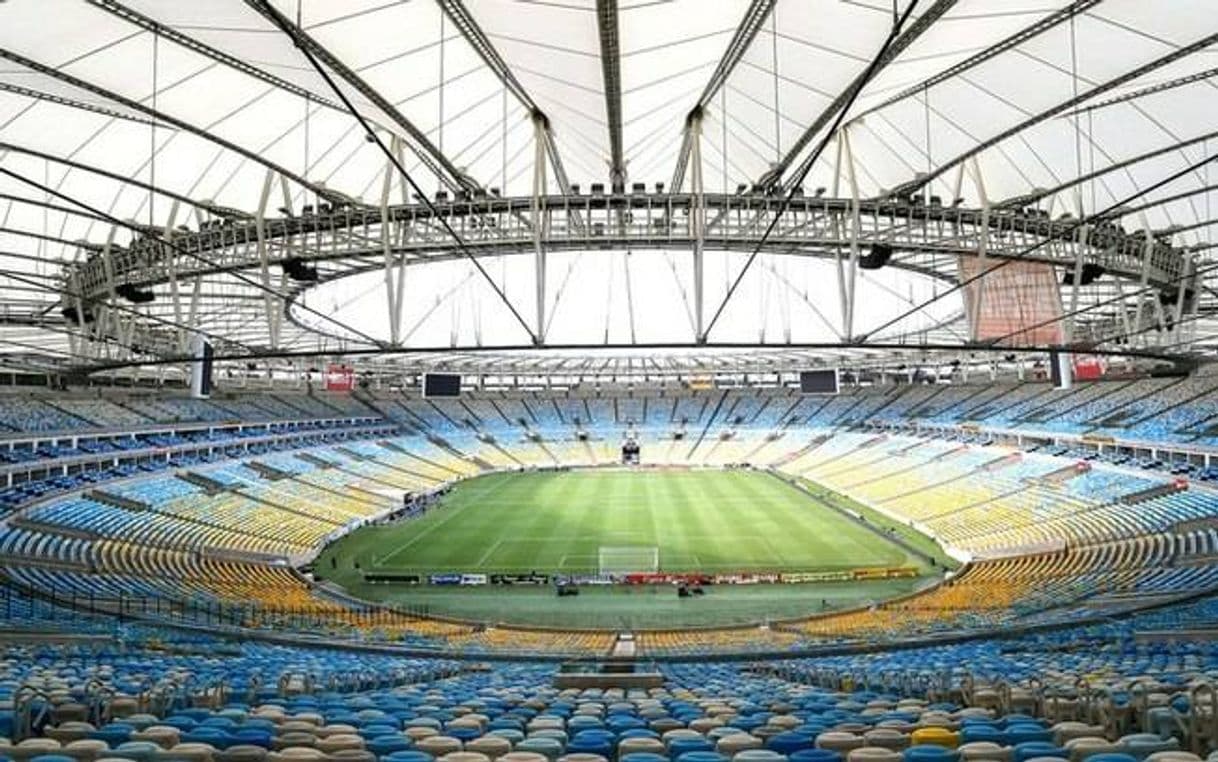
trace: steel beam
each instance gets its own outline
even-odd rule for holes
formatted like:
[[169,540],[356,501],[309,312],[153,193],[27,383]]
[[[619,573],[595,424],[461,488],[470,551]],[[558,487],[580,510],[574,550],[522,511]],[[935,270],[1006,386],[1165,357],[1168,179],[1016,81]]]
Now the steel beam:
[[1211,184],[1173,194],[1137,205],[1129,207],[1123,210],[1123,215],[1135,214],[1150,209],[1174,202],[1190,198],[1197,195],[1218,191],[1218,184]]
[[[77,161],[7,142],[0,142],[0,152],[10,152],[17,153],[99,176],[118,183],[132,186],[141,190],[162,195],[169,199],[180,202],[219,218],[232,218],[231,210],[206,201],[196,200],[161,187],[156,187],[132,177],[123,175]],[[241,217],[245,218],[249,215],[242,212]]]
[[611,190],[615,193],[624,193],[627,174],[623,152],[621,100],[622,92],[620,69],[620,45],[617,0],[596,0],[596,12],[600,45],[600,53],[610,149],[609,165]]
[[[406,267],[406,257],[401,254],[395,255],[393,248],[393,227],[389,224],[390,194],[396,172],[393,163],[386,161],[380,199],[381,223],[381,233],[380,240],[382,248],[385,285],[391,344],[396,346],[400,345],[400,337]],[[395,136],[390,140],[390,150],[396,154],[401,153],[401,139]]]
[[[847,290],[845,269],[843,263],[841,242],[833,248],[835,271],[838,288],[840,317],[840,323],[835,329],[840,339],[845,341],[847,334],[846,326],[849,321],[847,310],[848,294]],[[834,197],[841,197],[841,179],[843,174],[844,162],[847,156],[844,142],[839,134],[836,146],[832,187],[831,191]],[[834,219],[833,234],[839,241],[844,240],[845,234],[843,230],[845,215],[839,215]],[[857,197],[851,201],[852,209],[857,203]]]
[[860,204],[861,198],[857,180],[854,157],[848,129],[841,129],[838,142],[841,147],[850,193],[850,224],[848,238],[850,254],[846,278],[846,299],[844,304],[845,316],[842,332],[848,342],[852,340],[854,323],[858,266],[860,256],[861,220]]
[[516,99],[527,109],[535,121],[539,120],[543,123],[545,145],[550,166],[562,192],[570,192],[570,183],[553,135],[548,117],[532,98],[482,29],[462,0],[436,0],[463,36]]
[[0,48],[0,58],[121,105],[125,108],[144,114],[153,119],[194,135],[215,144],[248,160],[266,167],[308,189],[322,198],[336,200],[324,186],[318,185],[253,151],[244,148],[205,129],[159,111],[142,103],[70,74],[64,71],[38,62],[6,49]]
[[701,148],[702,128],[702,121],[699,115],[690,127],[691,141],[690,163],[692,168],[691,179],[693,198],[690,212],[693,243],[693,272],[695,327],[695,343],[702,344],[707,341],[704,326],[705,243],[706,221],[706,209],[703,178],[703,168]]
[[0,82],[0,91],[14,94],[33,99],[93,113],[115,119],[131,122],[145,126],[165,127],[154,120],[140,117],[107,107],[29,88],[10,83]]
[[1218,75],[1218,68],[1210,68],[1202,71],[1171,79],[1108,99],[1095,104],[1079,108],[1061,115],[1057,118],[1065,119],[1085,114],[1115,105],[1128,102],[1170,90],[1208,80]]
[[[758,182],[764,189],[781,186],[786,171],[817,134],[827,126],[847,103],[868,72],[864,70],[857,75],[812,122],[784,155]],[[885,51],[870,73],[872,77],[895,60],[939,19],[955,5],[958,0],[937,0],[934,4],[917,18],[910,27],[900,34]],[[795,178],[805,174],[805,168],[802,164],[794,173]],[[814,157],[808,157],[803,160],[805,164]]]
[[997,206],[1006,209],[1016,209],[1034,204],[1070,188],[1096,179],[1110,173],[1123,170],[1135,165],[1218,137],[1218,129],[1196,137],[1178,141],[1166,146],[1128,158],[1065,181],[1051,188],[1043,189],[1009,199]]
[[1218,33],[1212,33],[1187,45],[1175,49],[1171,52],[1152,60],[1076,95],[1003,130],[926,173],[894,190],[892,196],[907,196],[921,189],[953,167],[999,143],[1097,96],[1136,80],[1162,68],[1208,48],[1218,42]]
[[978,272],[984,275],[976,282],[976,288],[972,305],[972,313],[969,317],[969,338],[977,342],[985,290],[984,276],[987,271],[987,257],[989,246],[989,218],[991,210],[982,172],[978,162],[972,161],[970,165],[973,182],[981,201],[982,218],[983,222],[981,235],[979,237],[977,253],[978,261]]
[[134,25],[216,62],[222,64],[281,90],[338,111],[344,111],[341,105],[295,84],[269,73],[245,60],[229,54],[139,12],[115,0],[85,0],[91,5],[120,18]]
[[311,55],[336,74],[395,123],[410,139],[418,157],[439,180],[452,190],[460,189],[473,190],[480,189],[480,185],[453,164],[451,160],[416,126],[392,103],[340,59],[314,38],[280,13],[268,0],[246,0],[247,4],[289,35],[298,46],[308,50]]
[[264,290],[263,297],[271,349],[278,349],[279,340],[279,316],[282,310],[277,307],[270,275],[270,264],[265,227],[266,212],[275,177],[273,173],[268,170],[264,180],[255,217],[261,281]]
[[686,117],[682,143],[670,187],[671,193],[681,192],[692,146],[690,125],[696,119],[700,122],[705,111],[714,97],[727,81],[735,67],[743,57],[772,11],[778,0],[752,0],[718,64],[697,101]]
[[[491,198],[434,205],[402,204],[388,209],[394,251],[403,253],[416,262],[533,251],[533,215],[536,204],[549,228],[545,235],[548,249],[646,248],[689,251],[694,244],[695,201],[692,195],[649,194],[618,199],[591,196]],[[984,220],[981,210],[861,200],[856,206],[863,221],[864,243],[881,239],[900,251],[973,256],[983,228],[1005,233],[1002,238],[991,237],[989,257],[1016,258],[1060,264],[1072,263],[1077,224],[1072,220],[1052,221],[1033,214],[994,211]],[[175,235],[172,249],[154,238],[139,239],[115,255],[120,281],[148,285],[166,282],[166,258],[179,256],[178,276],[257,269],[260,261],[255,224],[241,223]],[[346,208],[322,214],[265,219],[264,227],[277,263],[291,256],[314,262],[347,261],[342,273],[383,260],[380,209]],[[765,251],[814,254],[848,244],[845,225],[851,224],[856,204],[849,198],[807,198],[793,199],[784,216],[784,222],[765,243]],[[719,225],[704,231],[706,246],[735,251],[755,249],[761,234],[754,219],[774,210],[774,199],[764,195],[701,194],[708,215],[722,218]],[[1140,278],[1143,241],[1110,225],[1094,231],[1089,243],[1094,259],[1115,275]],[[1156,242],[1151,281],[1164,284],[1175,277],[1182,250]],[[93,299],[105,280],[96,261],[85,261],[78,267],[82,290]],[[438,221],[442,219],[457,230],[478,231],[459,252]],[[620,230],[614,220],[629,210],[633,222]],[[585,224],[574,224],[577,214]]]
[[1103,0],[1074,0],[1068,6],[1046,16],[1033,24],[1018,31],[999,42],[975,54],[939,73],[923,81],[913,85],[886,99],[879,104],[863,111],[854,119],[861,119],[904,100],[921,94],[931,88],[948,81],[1032,39],[1079,14],[1084,13],[1099,4]]
[[548,229],[548,216],[543,216],[541,200],[546,196],[547,178],[545,140],[545,128],[539,119],[534,121],[534,153],[532,187],[532,225],[535,273],[536,326],[534,333],[536,343],[543,345],[547,326],[546,315],[547,253],[544,240]]

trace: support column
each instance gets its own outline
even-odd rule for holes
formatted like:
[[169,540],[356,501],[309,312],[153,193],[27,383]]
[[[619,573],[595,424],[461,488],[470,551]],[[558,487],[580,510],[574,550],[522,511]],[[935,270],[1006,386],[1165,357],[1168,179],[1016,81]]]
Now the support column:
[[706,213],[701,150],[702,124],[702,115],[699,111],[688,124],[691,140],[690,162],[691,194],[690,224],[693,235],[693,258],[695,343],[704,344],[707,339],[704,326],[704,261],[705,217]]
[[842,156],[846,168],[851,200],[850,256],[845,287],[846,296],[845,313],[846,317],[843,327],[843,334],[847,342],[853,338],[853,324],[858,264],[860,253],[859,240],[861,236],[861,224],[860,195],[853,157],[852,148],[847,129],[843,127],[840,134]]
[[1075,316],[1078,309],[1083,268],[1083,258],[1090,230],[1088,225],[1080,225],[1076,232],[1076,245],[1075,258],[1073,266],[1072,283],[1070,291],[1069,312],[1071,316],[1065,323],[1063,327],[1063,343],[1070,344],[1074,339]]
[[1125,296],[1123,285],[1123,279],[1118,277],[1114,279],[1114,284],[1118,297],[1120,330],[1122,330],[1126,343],[1131,345],[1135,338],[1132,334],[1133,330],[1129,320],[1128,307]]
[[[183,321],[181,293],[177,276],[177,257],[169,253],[165,258],[167,266],[174,320],[178,325],[175,345],[178,352],[184,354],[186,351],[188,338]],[[175,199],[171,206],[165,229],[164,237],[167,245],[172,243],[176,221],[176,217],[180,209],[180,203]]]
[[974,341],[978,339],[979,324],[984,298],[988,248],[990,231],[989,226],[991,207],[979,164],[974,157],[969,163],[974,185],[981,203],[981,223],[978,238],[978,273],[970,317],[970,339]]
[[1193,285],[1195,264],[1193,253],[1182,255],[1180,277],[1177,283],[1177,289],[1176,302],[1173,309],[1172,334],[1174,341],[1179,342],[1184,333],[1182,322],[1186,293]]
[[[834,261],[839,294],[840,327],[837,334],[845,341],[845,327],[848,321],[847,310],[847,304],[848,298],[845,274],[842,258],[842,249],[840,243],[834,246]],[[840,198],[841,177],[845,155],[844,142],[842,138],[843,132],[839,131],[836,140],[835,161],[831,193],[833,198]],[[835,241],[842,241],[842,216],[834,213],[833,220],[833,237]]]
[[[1144,328],[1145,299],[1149,280],[1152,253],[1154,248],[1154,239],[1147,224],[1144,228],[1144,240],[1141,273],[1137,298],[1137,310],[1135,330],[1135,334],[1139,337],[1143,336],[1142,332]],[[1157,296],[1153,302],[1157,305]]]
[[1198,251],[1192,254],[1191,264],[1192,272],[1188,283],[1192,286],[1193,298],[1189,307],[1187,330],[1189,337],[1189,344],[1195,343],[1197,339],[1197,321],[1201,299],[1200,286],[1197,269],[1202,254]]
[[279,342],[279,322],[278,317],[280,310],[274,299],[269,266],[269,253],[265,227],[267,208],[275,177],[273,170],[268,170],[265,176],[255,217],[255,228],[260,265],[261,282],[264,287],[264,306],[267,322],[271,348],[277,350]]
[[535,262],[536,323],[534,343],[540,345],[544,344],[546,327],[546,297],[547,253],[543,244],[548,232],[548,215],[542,210],[542,199],[547,193],[547,177],[545,127],[542,120],[535,117],[533,121],[534,127],[534,152],[532,198],[531,205]]
[[[405,273],[405,254],[399,255],[395,263],[393,252],[393,222],[390,216],[390,198],[395,170],[393,163],[386,161],[380,199],[380,233],[383,258],[384,280],[387,304],[391,343],[395,346],[400,345]],[[390,143],[390,151],[396,156],[400,156],[402,151],[400,138],[394,135]]]

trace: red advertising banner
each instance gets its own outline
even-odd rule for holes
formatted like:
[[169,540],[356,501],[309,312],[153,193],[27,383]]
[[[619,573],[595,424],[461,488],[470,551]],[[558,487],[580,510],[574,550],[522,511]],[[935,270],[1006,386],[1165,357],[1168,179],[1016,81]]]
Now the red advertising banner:
[[332,364],[327,367],[325,374],[325,389],[329,391],[350,392],[354,387],[354,371],[351,367],[339,364]]
[[1074,360],[1074,379],[1080,381],[1085,381],[1096,380],[1102,377],[1105,371],[1105,364],[1102,358],[1094,356],[1076,356]]
[[1052,265],[1032,261],[986,260],[984,275],[978,257],[964,256],[959,258],[959,273],[963,288],[966,313],[974,322],[974,339],[979,341],[994,340],[1001,346],[1040,346],[1061,344],[1063,334],[1060,290]]

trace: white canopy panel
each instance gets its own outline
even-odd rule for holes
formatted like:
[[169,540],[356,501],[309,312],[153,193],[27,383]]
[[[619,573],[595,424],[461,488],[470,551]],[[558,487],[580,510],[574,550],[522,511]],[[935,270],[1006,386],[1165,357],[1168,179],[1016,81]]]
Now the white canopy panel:
[[[692,315],[691,251],[605,249],[555,255],[543,271],[538,257],[508,257],[479,267],[459,256],[441,266],[403,257],[397,274],[338,277],[367,269],[376,257],[331,257],[319,267],[325,286],[304,294],[275,266],[158,283],[152,303],[117,302],[87,342],[62,312],[76,297],[64,267],[146,235],[188,235],[216,221],[293,216],[326,203],[375,208],[437,193],[560,194],[611,183],[619,151],[627,193],[638,182],[651,192],[682,175],[691,114],[699,103],[701,190],[733,195],[742,186],[864,200],[899,192],[971,208],[1017,204],[1078,219],[1124,207],[1109,219],[1192,253],[1202,288],[1173,347],[1207,351],[1218,332],[1211,245],[1218,177],[1208,160],[1218,142],[1218,16],[1206,0],[517,0],[0,0],[0,354],[76,364],[131,355],[138,335],[118,328],[124,316],[179,338],[194,329],[246,351],[339,351],[410,342],[387,330],[385,284],[400,291],[398,320],[425,346],[527,345],[539,322],[566,345],[629,341],[646,319],[666,341]],[[903,268],[878,276],[855,331],[841,332],[832,270],[823,258],[764,255],[733,294],[730,284],[748,257],[709,251],[705,318],[730,296],[710,341],[850,340],[929,298],[935,303],[873,338],[967,343],[959,296],[943,298],[958,270],[952,258],[897,254]],[[1110,320],[1138,285],[1104,278],[1080,302]],[[495,290],[503,292],[522,318],[519,326]]]

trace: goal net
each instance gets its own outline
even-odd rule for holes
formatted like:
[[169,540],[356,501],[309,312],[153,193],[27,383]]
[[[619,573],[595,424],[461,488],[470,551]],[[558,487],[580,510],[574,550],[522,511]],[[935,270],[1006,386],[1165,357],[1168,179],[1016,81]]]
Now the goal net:
[[600,574],[620,574],[657,572],[659,568],[659,550],[657,546],[600,546],[598,550],[598,569]]

